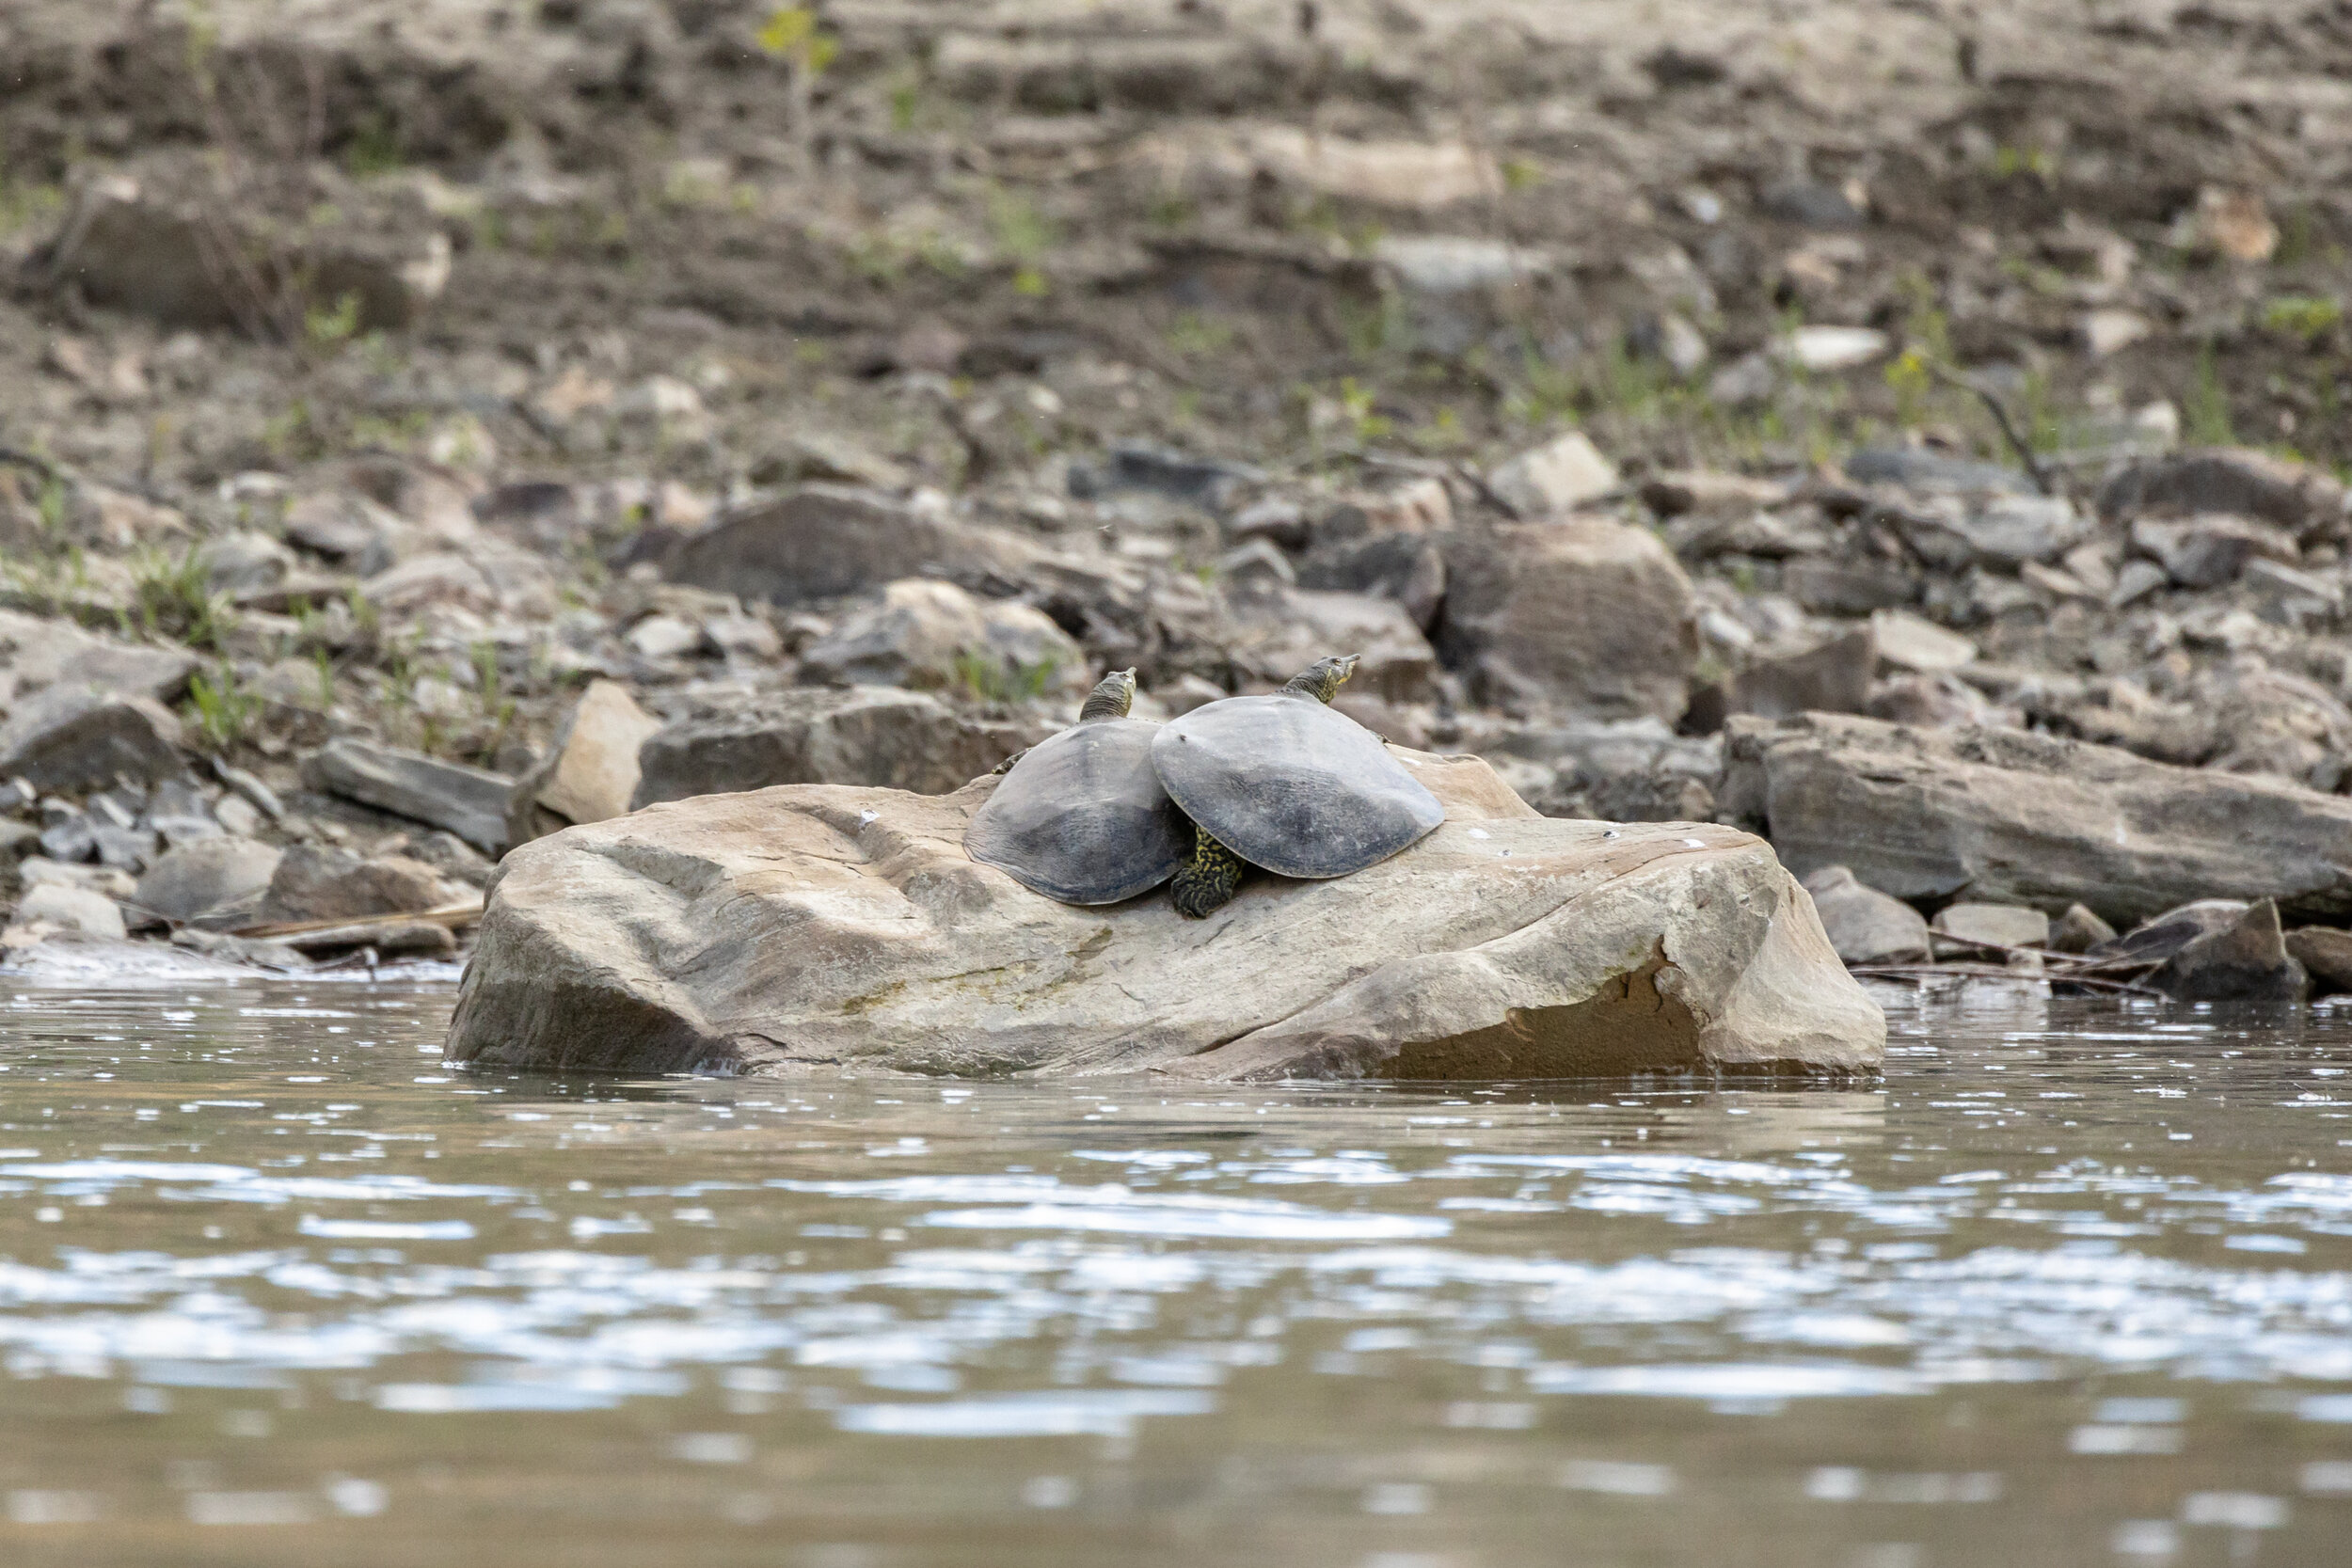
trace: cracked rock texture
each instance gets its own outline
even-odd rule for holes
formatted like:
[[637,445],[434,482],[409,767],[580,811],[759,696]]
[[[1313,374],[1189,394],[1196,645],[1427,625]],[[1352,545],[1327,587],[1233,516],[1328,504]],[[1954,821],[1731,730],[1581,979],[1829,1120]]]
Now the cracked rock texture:
[[1347,879],[1307,883],[1257,875],[1216,918],[1184,922],[1161,896],[1100,911],[1061,906],[968,859],[961,833],[996,780],[930,797],[877,788],[798,785],[680,801],[556,834],[514,851],[501,869],[453,1027],[451,1057],[472,1065],[655,1073],[704,1068],[777,1074],[826,1064],[973,1075],[1159,1070],[1192,1077],[1518,1078],[1654,1070],[1864,1071],[1882,1064],[1883,1016],[1837,961],[1810,900],[1759,838],[1708,824],[1606,825],[1539,817],[1482,762],[1398,750],[1448,808],[1438,832],[1392,860]]

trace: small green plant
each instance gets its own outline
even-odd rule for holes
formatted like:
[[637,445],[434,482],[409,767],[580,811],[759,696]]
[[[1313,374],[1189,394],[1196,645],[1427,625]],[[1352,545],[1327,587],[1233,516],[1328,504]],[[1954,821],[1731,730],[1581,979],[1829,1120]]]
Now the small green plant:
[[2056,173],[2057,162],[2053,154],[2042,148],[2025,148],[2005,144],[1998,147],[1994,153],[1992,166],[1996,178],[2010,179],[2024,174],[2046,181]]
[[1926,357],[1917,347],[1907,349],[1888,365],[1883,374],[1885,382],[1896,400],[1898,423],[1903,428],[1915,429],[1926,422],[1930,395],[1935,383]]
[[1340,382],[1337,394],[1342,411],[1348,422],[1356,440],[1362,442],[1374,441],[1391,435],[1395,427],[1392,420],[1375,412],[1375,395],[1371,388],[1360,386],[1353,377],[1345,377]]
[[218,649],[223,636],[236,621],[226,596],[212,593],[206,572],[193,544],[177,559],[162,549],[149,548],[133,557],[133,609],[139,626],[150,634],[179,640],[193,647]]
[[2196,361],[2194,378],[2184,401],[2184,429],[2188,441],[2198,445],[2235,445],[2236,437],[2226,388],[2222,384],[2211,342],[2201,349]]
[[319,708],[323,712],[331,712],[335,706],[336,689],[336,672],[333,659],[327,649],[322,646],[313,649],[313,661]]
[[216,753],[226,754],[243,740],[248,724],[261,708],[261,698],[242,689],[233,667],[224,660],[211,677],[201,672],[190,675],[186,713],[202,746]]
[[348,174],[360,179],[394,172],[403,166],[404,161],[397,131],[386,116],[371,112],[363,118],[343,149],[343,162]]
[[2324,335],[2341,321],[2343,314],[2342,303],[2332,298],[2313,296],[2280,296],[2268,301],[2263,308],[2260,320],[2265,329],[2278,336],[2309,341]]
[[809,77],[820,74],[839,55],[839,39],[820,27],[815,11],[805,7],[782,7],[772,11],[754,38],[757,46],[771,57],[787,62]]
[[996,186],[988,191],[989,225],[996,250],[1015,265],[1013,283],[1015,292],[1030,297],[1042,296],[1051,287],[1041,263],[1059,239],[1054,225],[1026,195]]
[[1047,691],[1059,669],[1058,660],[1051,657],[1033,662],[1001,657],[983,650],[968,649],[955,655],[952,666],[956,683],[982,702],[1006,703],[1040,698]]
[[1217,355],[1230,347],[1234,338],[1234,329],[1229,322],[1194,311],[1184,311],[1177,316],[1164,332],[1165,340],[1172,350],[1186,356]]
[[357,292],[347,292],[339,298],[331,309],[313,305],[304,312],[304,328],[306,340],[312,347],[323,350],[334,350],[355,337],[358,327],[361,301]]
[[1503,161],[1501,170],[1505,190],[1514,193],[1533,188],[1542,179],[1542,169],[1538,165],[1529,159],[1514,157]]

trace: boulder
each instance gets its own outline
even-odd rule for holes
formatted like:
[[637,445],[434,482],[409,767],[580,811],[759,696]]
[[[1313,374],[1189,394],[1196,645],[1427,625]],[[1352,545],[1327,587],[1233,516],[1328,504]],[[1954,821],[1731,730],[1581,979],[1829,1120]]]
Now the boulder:
[[1498,467],[1487,478],[1487,487],[1521,518],[1534,522],[1548,519],[1613,490],[1619,483],[1618,471],[1581,432],[1569,432],[1544,445],[1519,453]]
[[449,831],[490,853],[501,853],[506,843],[505,814],[514,781],[504,775],[374,743],[347,738],[331,741],[305,762],[304,778],[310,787]]
[[802,651],[802,679],[830,685],[888,685],[925,688],[974,687],[981,696],[1004,697],[1085,690],[1092,684],[1083,650],[1046,614],[1028,605],[1002,600],[980,600],[950,582],[911,578],[886,584],[878,601],[850,610],[829,633]]
[[340,847],[297,845],[284,851],[269,881],[266,899],[256,919],[261,923],[358,920],[429,911],[455,901],[458,890],[451,889],[432,867],[400,855],[368,858]]
[[121,694],[66,678],[16,705],[0,727],[0,777],[24,779],[40,790],[78,792],[109,784],[119,775],[149,782],[181,773],[181,722],[167,708],[147,697]]
[[716,705],[665,726],[644,741],[639,752],[641,774],[631,809],[656,802],[794,784],[867,784],[934,795],[955,790],[1052,730],[965,719],[930,695],[889,688],[860,687],[843,689],[798,689]]
[[672,547],[663,564],[669,579],[752,599],[789,606],[866,591],[912,575],[937,575],[970,588],[1017,586],[1042,550],[1018,535],[958,522],[941,512],[919,508],[878,492],[812,483],[779,499],[757,502],[726,513]]
[[2299,541],[2335,534],[2342,527],[2345,502],[2344,487],[2322,468],[2246,449],[2208,448],[2185,450],[2130,462],[2103,486],[2097,499],[2098,511],[2110,520],[2128,521],[2148,515],[2178,517],[2220,513],[2274,524]]
[[1508,526],[1451,536],[1446,554],[1448,585],[1439,646],[1449,664],[1468,669],[1483,700],[1530,704],[1556,703],[1597,718],[1627,718],[1648,714],[1671,722],[1682,714],[1698,653],[1697,603],[1689,578],[1661,540],[1646,531],[1601,518],[1579,517],[1559,524]]
[[967,858],[961,835],[999,781],[990,776],[943,798],[880,789],[798,786],[663,805],[541,840],[511,855],[492,898],[452,1026],[450,1057],[477,1066],[650,1073],[699,1069],[778,1074],[843,1064],[960,1074],[1161,1071],[1191,1078],[1532,1078],[1667,1070],[1871,1070],[1883,1057],[1884,1019],[1838,964],[1810,903],[1759,839],[1714,826],[1610,827],[1536,817],[1481,761],[1398,752],[1447,806],[1448,821],[1411,849],[1355,876],[1308,883],[1258,876],[1213,920],[1188,923],[1159,895],[1095,910],[1060,905]]
[[1835,864],[1814,871],[1802,883],[1812,898],[1827,936],[1840,959],[1851,966],[1883,963],[1927,961],[1931,955],[1929,923],[1912,906],[1860,883],[1849,868]]
[[592,682],[555,733],[546,758],[516,783],[506,804],[508,843],[520,844],[577,823],[597,821],[628,812],[640,778],[638,754],[643,743],[661,728],[661,721],[644,712],[619,683],[600,680]]
[[1971,898],[2061,910],[2075,901],[2120,926],[2205,895],[2275,898],[2282,911],[2312,921],[2352,916],[2352,800],[2276,782],[2157,764],[2112,748],[1986,725],[1929,732],[1857,717],[1817,714],[1777,722],[1735,717],[1727,727],[1724,817],[1762,826],[1795,871],[1845,863],[1869,884],[1905,899]]
[[170,920],[187,920],[255,895],[269,887],[281,861],[281,852],[274,847],[246,838],[223,835],[187,842],[163,854],[138,880],[135,900],[142,909]]
[[2255,901],[2229,925],[2195,938],[2148,977],[2148,984],[2179,1001],[2221,1002],[2295,1002],[2304,999],[2310,983],[2302,965],[2290,956],[2283,942],[2277,904],[2266,898]]

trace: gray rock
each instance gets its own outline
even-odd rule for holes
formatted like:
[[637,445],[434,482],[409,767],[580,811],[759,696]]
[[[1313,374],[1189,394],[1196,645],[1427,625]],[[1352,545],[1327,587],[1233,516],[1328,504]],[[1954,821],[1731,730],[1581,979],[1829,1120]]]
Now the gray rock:
[[[215,203],[177,199],[127,176],[112,175],[86,184],[47,252],[48,274],[60,284],[70,279],[84,299],[183,327],[266,330],[264,312],[283,297],[296,305],[332,309],[345,297],[356,301],[358,329],[396,329],[409,325],[440,292],[450,272],[450,241],[437,224],[417,224],[355,241],[341,224],[333,236],[298,246],[272,241]],[[226,268],[218,259],[224,246],[246,257],[243,270]]]
[[352,850],[298,844],[284,851],[272,874],[257,924],[326,920],[354,921],[424,911],[453,902],[453,892],[432,867],[403,856],[364,857]]
[[2082,954],[2114,941],[2117,935],[2115,928],[2082,904],[2077,903],[2069,906],[2063,916],[2052,926],[2048,945],[2054,951],[2071,954]]
[[78,791],[111,784],[118,775],[149,782],[182,772],[180,720],[151,698],[119,694],[65,679],[15,706],[0,730],[0,776],[24,779],[39,789]]
[[1396,600],[1425,634],[1435,627],[1446,590],[1446,567],[1440,544],[1425,534],[1391,531],[1350,542],[1320,543],[1298,567],[1298,584],[1308,589],[1374,594]]
[[1842,616],[1861,615],[1915,603],[1920,597],[1920,584],[1905,568],[1894,562],[1870,559],[1852,561],[1824,557],[1790,561],[1785,567],[1782,579],[1784,591],[1800,606],[1818,614]]
[[1277,686],[1322,657],[1339,652],[1361,656],[1349,689],[1372,693],[1391,703],[1415,703],[1429,699],[1438,661],[1432,647],[1404,606],[1392,599],[1359,594],[1299,590],[1234,597],[1231,607],[1235,627],[1229,645],[1230,661],[1246,679]]
[[1029,541],[1009,532],[970,526],[878,493],[813,483],[774,500],[757,502],[723,515],[671,549],[664,563],[669,579],[755,600],[789,606],[866,591],[914,574],[940,576],[969,588],[1018,586],[1043,551]]
[[2236,579],[2249,562],[2258,557],[2289,563],[2298,556],[2293,535],[2280,526],[2247,517],[2210,514],[2179,520],[2140,519],[2131,525],[2131,543],[2161,565],[2171,581],[2185,588],[2202,590],[2223,586]]
[[638,753],[644,741],[660,729],[662,721],[641,709],[624,687],[612,681],[593,681],[556,731],[546,757],[514,785],[507,805],[508,843],[521,844],[576,823],[601,820],[627,813],[640,778]]
[[0,696],[11,705],[40,690],[67,681],[85,689],[172,703],[182,695],[199,661],[184,650],[130,643],[87,631],[70,621],[0,611]]
[[2148,977],[2148,983],[2176,1000],[2213,1002],[2296,1002],[2304,999],[2310,983],[2302,965],[2290,956],[2283,942],[2278,907],[2271,899],[2255,900],[2232,925],[2196,937]]
[[1799,651],[1756,657],[1733,676],[1728,692],[1729,711],[1771,718],[1787,717],[1808,711],[1861,713],[1869,702],[1879,654],[1871,627],[1866,625]]
[[195,565],[203,572],[209,592],[235,596],[271,589],[284,581],[294,567],[294,557],[284,546],[267,535],[250,531],[240,531],[209,538],[196,549]]
[[2097,502],[2100,513],[2110,519],[2223,514],[2263,520],[2282,529],[2298,540],[2336,535],[2342,528],[2345,497],[2343,485],[2322,469],[2249,449],[2190,449],[2130,463],[2103,486]]
[[270,846],[242,837],[217,836],[183,844],[161,855],[138,881],[135,901],[143,909],[171,920],[187,920],[268,889],[280,863],[281,851]]
[[[831,631],[801,652],[803,681],[841,686],[885,685],[942,689],[980,682],[982,695],[1081,693],[1090,686],[1084,651],[1046,614],[1024,603],[978,599],[950,582],[910,578],[887,584],[877,601],[857,607],[842,616]],[[1003,692],[985,689],[989,681],[1003,681]]]
[[2165,568],[2151,561],[2135,559],[2126,562],[2117,570],[2115,584],[2106,596],[2109,609],[2124,609],[2166,586],[2170,578]]
[[1617,470],[1582,432],[1570,431],[1539,447],[1523,451],[1498,467],[1488,477],[1487,486],[1523,520],[1534,522],[1550,519],[1614,489],[1619,482]]
[[1216,578],[1229,592],[1250,593],[1291,588],[1296,584],[1297,572],[1280,549],[1265,538],[1254,538],[1225,551],[1216,562]]
[[304,765],[304,780],[313,788],[449,831],[492,854],[505,847],[505,808],[515,782],[501,774],[355,739],[337,739],[314,753]]
[[1901,675],[1875,684],[1864,711],[1873,718],[1931,728],[1949,728],[1965,724],[2001,723],[2001,713],[1988,698],[1962,679],[1947,673]]
[[56,882],[41,882],[29,889],[18,904],[11,925],[19,928],[72,930],[92,938],[123,941],[128,931],[120,910],[111,898],[92,889]]
[[1804,878],[1803,884],[1813,898],[1825,931],[1839,958],[1849,966],[1925,961],[1931,956],[1929,922],[1912,906],[1860,883],[1847,866],[1834,865],[1820,868]]
[[1982,493],[2031,497],[2040,494],[2029,477],[2019,470],[1995,464],[1952,456],[1925,448],[1897,447],[1860,450],[1842,465],[1849,479],[1859,484],[1891,484],[1924,495]]
[[2002,494],[1973,496],[1930,496],[1889,514],[1905,542],[1931,565],[1954,570],[1979,563],[2012,569],[2022,563],[2052,562],[2086,540],[2092,525],[2062,497]]
[[801,689],[728,703],[666,725],[643,744],[639,755],[641,775],[631,809],[656,802],[801,783],[881,785],[927,794],[945,794],[981,775],[1057,726],[1034,728],[968,720],[928,694],[887,688],[851,688],[845,689]]
[[1736,717],[1728,725],[1723,816],[1765,826],[1784,858],[1799,873],[1842,863],[1871,885],[1904,898],[1949,898],[1964,891],[1977,899],[2053,907],[2078,902],[2120,925],[2204,895],[2275,897],[2282,909],[2312,921],[2352,915],[2352,800],[2264,780],[2156,764],[2111,748],[1987,726],[1927,732],[1856,717],[1816,715],[1775,722]]
[[223,831],[203,793],[191,779],[183,777],[161,780],[151,791],[137,823],[152,830],[169,846],[219,836]]
[[296,933],[284,939],[285,944],[305,955],[312,957],[373,947],[379,956],[426,958],[451,957],[458,950],[456,937],[446,926],[427,921],[383,920],[334,927],[324,930]]
[[1263,476],[1246,466],[1142,443],[1115,443],[1099,464],[1072,464],[1068,483],[1073,497],[1089,499],[1139,491],[1191,503],[1214,512],[1226,511],[1236,489]]
[[428,833],[411,842],[404,852],[406,857],[435,869],[447,880],[479,889],[485,887],[495,875],[496,863],[453,833],[443,831]]
[[2050,940],[2051,923],[2045,911],[2028,907],[1964,900],[1945,906],[1931,923],[1931,928],[1939,935],[1950,938],[1958,944],[1983,943],[2000,947],[2045,947]]
[[1486,700],[1558,705],[1598,718],[1652,715],[1672,721],[1682,714],[1698,652],[1697,600],[1682,568],[1654,533],[1604,519],[1577,518],[1552,525],[1517,525],[1448,536],[1448,586],[1441,643],[1448,664],[1471,671],[1476,690]]
[[2199,939],[2235,927],[2250,906],[2247,900],[2228,898],[2197,899],[2150,916],[2123,934],[2088,949],[2085,957],[2103,964],[2123,963],[2151,967],[2166,962]]
[[2302,966],[2312,981],[2313,991],[2318,994],[2333,994],[2352,991],[2352,931],[2335,927],[2311,927],[2286,933],[2283,944],[2288,955]]
[[491,900],[451,1030],[450,1055],[471,1065],[658,1072],[707,1067],[774,1074],[847,1064],[968,1074],[1162,1070],[1186,1078],[1530,1078],[1762,1064],[1836,1073],[1875,1068],[1883,1053],[1884,1020],[1839,966],[1809,902],[1761,842],[1714,826],[1618,829],[1535,817],[1481,762],[1414,754],[1414,769],[1447,806],[1450,819],[1418,846],[1365,872],[1323,882],[1255,881],[1211,922],[1184,922],[1162,897],[1078,910],[1035,895],[963,854],[961,836],[994,778],[938,799],[878,789],[799,787],[682,802],[537,841],[511,856]]

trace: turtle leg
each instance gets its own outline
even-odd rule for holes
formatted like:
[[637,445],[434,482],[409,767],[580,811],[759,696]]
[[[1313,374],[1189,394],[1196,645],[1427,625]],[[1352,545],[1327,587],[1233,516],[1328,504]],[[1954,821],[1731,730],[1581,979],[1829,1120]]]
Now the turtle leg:
[[1179,913],[1189,918],[1202,918],[1232,898],[1242,876],[1244,863],[1209,833],[1198,830],[1195,853],[1176,873],[1170,884],[1173,903]]

